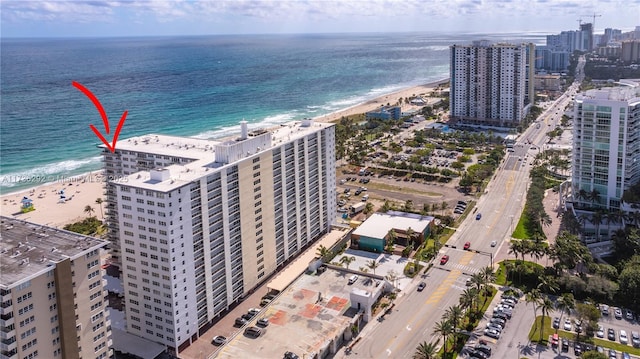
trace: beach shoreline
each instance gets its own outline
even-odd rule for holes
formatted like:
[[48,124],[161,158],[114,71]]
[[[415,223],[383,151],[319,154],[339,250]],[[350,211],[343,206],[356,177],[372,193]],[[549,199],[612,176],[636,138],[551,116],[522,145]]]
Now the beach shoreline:
[[[58,176],[54,178],[46,176],[21,180],[34,182],[34,187],[18,190],[14,192],[0,194],[0,212],[2,216],[12,217],[36,223],[60,228],[67,224],[82,220],[90,215],[103,219],[106,202],[98,205],[95,201],[99,198],[105,201],[103,172],[102,169],[82,174],[66,177]],[[429,106],[434,104],[430,100],[439,101],[426,96],[440,84],[448,82],[448,78],[424,84],[405,88],[381,95],[365,102],[356,105],[314,118],[315,121],[324,122],[334,122],[343,117],[366,113],[388,103],[393,104],[400,98],[404,98],[423,95]],[[24,197],[31,199],[36,210],[25,213],[20,212],[21,202]],[[417,110],[423,106],[402,104],[403,111]],[[66,201],[60,201],[60,192],[64,189]],[[93,213],[85,212],[86,205],[92,207]],[[52,181],[46,181],[49,177]]]

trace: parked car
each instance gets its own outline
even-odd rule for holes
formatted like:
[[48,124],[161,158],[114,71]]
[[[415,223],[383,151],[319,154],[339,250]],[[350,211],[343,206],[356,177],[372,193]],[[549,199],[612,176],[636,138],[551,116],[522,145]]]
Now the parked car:
[[247,322],[247,320],[241,317],[235,319],[235,326],[240,327],[246,324]]
[[638,332],[632,331],[631,333],[632,343],[633,347],[637,347],[636,348],[640,347],[640,335]]
[[255,338],[259,337],[262,333],[262,329],[261,329],[257,327],[249,327],[245,329],[244,334],[247,336]]
[[448,255],[444,255],[441,259],[440,264],[443,265],[447,263],[449,259],[449,256]]
[[560,319],[557,317],[556,316],[553,320],[552,328],[553,327],[555,329],[559,329],[560,327]]
[[486,325],[486,328],[489,329],[494,329],[499,331],[500,332],[505,328],[502,325],[490,322],[489,321]]
[[478,213],[476,216],[476,220],[480,220],[482,216],[481,213]]
[[615,350],[611,349],[609,349],[609,358],[613,359],[617,359],[617,354]]
[[466,242],[464,245],[463,249],[465,250],[469,250],[470,248],[471,243],[470,242]]
[[625,318],[628,320],[633,321],[634,317],[634,315],[632,311],[628,309],[626,309],[625,312]]
[[596,333],[596,336],[599,338],[603,338],[604,336],[604,327],[601,325],[600,324]]
[[225,344],[227,340],[227,338],[223,336],[215,336],[212,340],[211,344],[218,346]]
[[569,319],[565,319],[564,325],[563,328],[565,331],[571,331],[572,327],[571,321]]
[[252,316],[253,317],[260,313],[261,309],[257,308],[251,308],[248,310],[248,314]]
[[488,345],[478,344],[475,348],[476,351],[480,351],[490,356],[491,355],[491,351],[492,349]]
[[491,247],[494,247],[498,245],[498,242],[496,241],[491,241]]
[[574,353],[576,356],[580,356],[582,353],[582,348],[580,344],[581,343],[575,343],[574,348]]
[[607,333],[608,340],[613,341],[617,340],[616,339],[615,333],[614,329],[610,328],[608,328]]
[[614,315],[616,319],[622,319],[622,311],[621,309],[616,307],[614,310]]
[[561,348],[563,352],[568,352],[569,348],[569,343],[567,339],[563,338],[562,340],[562,344]]
[[485,353],[481,351],[476,350],[472,350],[470,351],[469,352],[469,357],[474,358],[483,359],[487,359],[488,357],[489,356]]
[[284,359],[299,359],[299,356],[293,352],[287,351],[284,355]]
[[499,339],[500,335],[500,333],[498,330],[494,329],[485,329],[484,334],[490,337],[495,339]]
[[354,284],[358,279],[358,275],[353,275],[349,278],[348,283],[349,285]]
[[265,327],[269,325],[269,320],[266,318],[260,318],[257,322],[256,324],[261,327]]
[[603,316],[608,316],[609,314],[609,306],[605,304],[601,304],[600,307],[601,312]]
[[426,283],[424,282],[420,282],[417,288],[418,291],[422,291],[426,286]]
[[621,344],[628,344],[628,339],[627,334],[625,330],[620,330],[619,333],[619,340]]

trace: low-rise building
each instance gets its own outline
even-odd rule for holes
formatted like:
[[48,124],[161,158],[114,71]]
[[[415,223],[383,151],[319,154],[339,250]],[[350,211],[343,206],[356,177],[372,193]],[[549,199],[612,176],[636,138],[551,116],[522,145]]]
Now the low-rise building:
[[366,120],[376,119],[385,120],[399,120],[402,114],[400,106],[382,106],[377,109],[372,111],[366,112],[365,117],[366,115]]
[[434,222],[434,217],[395,211],[389,211],[385,213],[375,213],[364,222],[352,233],[351,238],[352,245],[356,248],[378,253],[382,253],[393,231],[395,235],[395,243],[403,245],[409,245],[411,235],[415,246],[420,245],[429,234]]

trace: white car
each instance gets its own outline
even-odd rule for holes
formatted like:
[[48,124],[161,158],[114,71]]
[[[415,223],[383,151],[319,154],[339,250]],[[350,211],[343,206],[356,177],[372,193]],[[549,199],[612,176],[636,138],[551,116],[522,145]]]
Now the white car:
[[484,334],[492,338],[499,339],[500,335],[500,333],[498,330],[492,329],[485,329]]
[[564,325],[563,328],[565,331],[571,331],[572,327],[571,321],[569,319],[565,319]]
[[600,326],[599,324],[598,329],[596,333],[596,336],[599,338],[603,338],[604,336],[604,328],[601,324]]
[[627,334],[625,330],[620,330],[619,335],[619,339],[620,343],[625,344],[625,345],[628,344],[628,339]]

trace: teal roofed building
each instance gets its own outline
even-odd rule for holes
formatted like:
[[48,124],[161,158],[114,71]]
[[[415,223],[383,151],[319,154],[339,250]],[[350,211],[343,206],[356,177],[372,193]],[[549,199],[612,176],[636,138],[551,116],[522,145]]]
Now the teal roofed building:
[[409,237],[411,235],[414,247],[419,246],[429,235],[434,224],[434,217],[430,216],[424,216],[417,214],[394,211],[389,211],[386,213],[375,213],[359,226],[351,235],[351,245],[359,249],[379,253],[383,252],[389,238],[392,229],[396,236],[395,243],[406,246],[410,244],[411,241]]
[[382,106],[377,109],[372,111],[366,112],[366,120],[376,119],[385,120],[399,120],[402,114],[400,106]]

